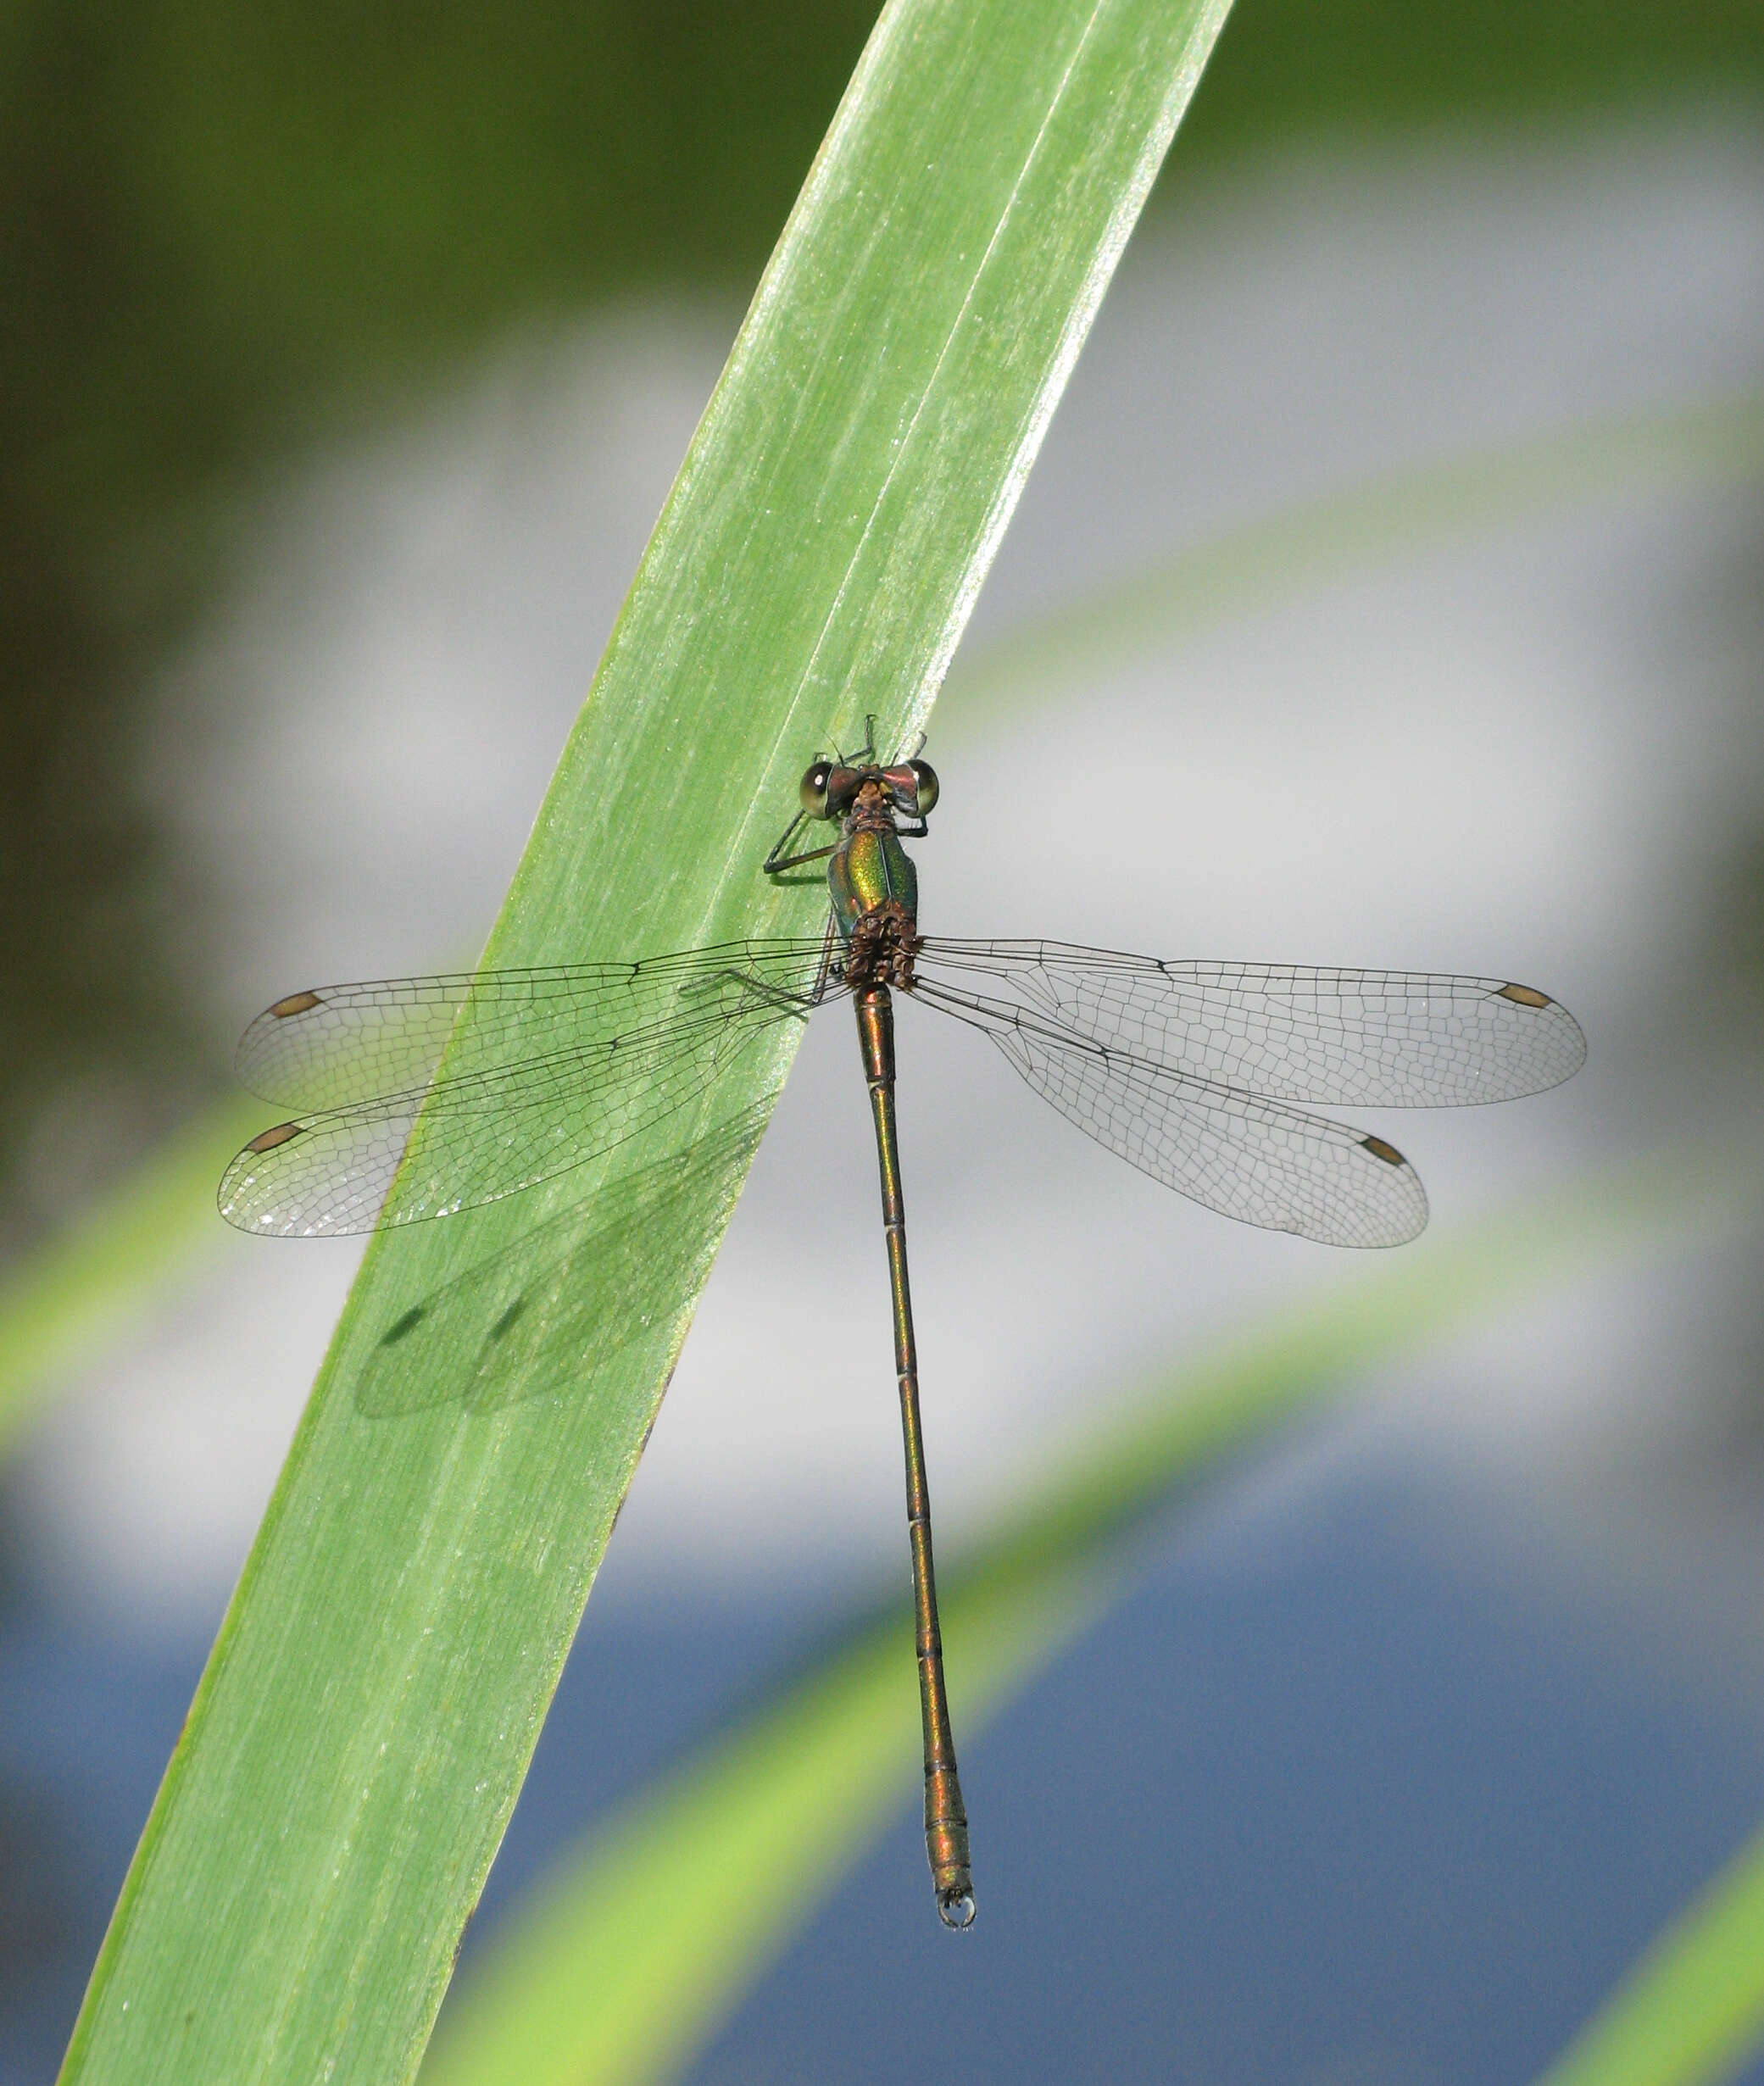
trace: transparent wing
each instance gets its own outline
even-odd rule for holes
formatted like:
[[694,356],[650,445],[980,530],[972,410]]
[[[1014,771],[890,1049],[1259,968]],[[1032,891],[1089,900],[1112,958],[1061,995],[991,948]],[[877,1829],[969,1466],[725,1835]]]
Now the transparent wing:
[[1087,1134],[1155,1179],[1221,1215],[1339,1247],[1380,1247],[1404,1243],[1424,1229],[1428,1212],[1422,1183],[1400,1152],[1377,1137],[1103,1047],[1003,1003],[927,983],[921,974],[914,995],[982,1028],[1030,1086]]
[[1544,1090],[1569,1077],[1585,1060],[1585,1042],[1573,1018],[1547,994],[1504,980],[1437,975],[1216,962],[1174,962],[1053,943],[930,940],[915,960],[919,976],[1010,999],[1066,1030],[1147,1063],[1281,1100],[1355,1106],[1442,1106],[1500,1100]]
[[[815,1004],[822,953],[821,942],[734,944],[649,963],[353,986],[297,996],[292,1014],[260,1016],[247,1042],[268,1021],[309,1023],[324,1008],[335,1018],[321,1029],[268,1032],[293,1038],[280,1053],[279,1090],[348,1096],[260,1133],[236,1155],[222,1177],[218,1198],[222,1215],[258,1235],[314,1236],[364,1231],[448,1214],[534,1185],[609,1149],[692,1100],[779,1022],[804,1015]],[[433,1023],[452,993],[445,1076],[387,1092],[394,1069],[432,1065]]]
[[[336,1109],[426,1088],[451,1037],[450,1077],[462,1077],[519,1060],[543,1060],[653,1026],[698,1010],[716,1019],[718,1002],[699,997],[720,982],[739,976],[765,990],[796,994],[813,987],[824,944],[818,937],[737,942],[630,963],[604,963],[328,985],[290,994],[262,1012],[246,1030],[235,1055],[237,1075],[248,1089],[273,1102],[308,1110]],[[472,1018],[454,1032],[469,994]]]

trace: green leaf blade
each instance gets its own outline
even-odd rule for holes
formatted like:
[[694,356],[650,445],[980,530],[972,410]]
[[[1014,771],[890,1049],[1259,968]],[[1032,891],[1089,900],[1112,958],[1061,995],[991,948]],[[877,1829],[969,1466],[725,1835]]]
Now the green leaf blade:
[[[622,1282],[585,1316],[569,1276],[593,1249],[597,1191],[764,1117],[795,1047],[787,1025],[720,1079],[715,1094],[528,1195],[374,1238],[131,1871],[63,2071],[68,2081],[408,2079],[418,2064],[462,1928],[498,1844],[586,1597],[739,1185],[739,1168],[687,1166],[663,1220],[672,1249],[627,1256]],[[537,965],[657,953],[815,923],[815,893],[765,887],[757,869],[814,749],[874,709],[897,740],[922,720],[1116,257],[1224,14],[1221,4],[991,0],[959,8],[918,0],[887,8],[759,294],[640,569],[491,943],[489,962]],[[410,1316],[508,1291],[526,1302],[535,1361],[518,1399],[477,1396],[496,1325],[398,1349]]]
[[1573,2043],[1538,2081],[1538,2086],[1714,2086],[1737,2075],[1755,2059],[1764,2039],[1764,1953],[1758,1939],[1764,1927],[1764,1831],[1744,1846],[1701,1895],[1655,1939]]

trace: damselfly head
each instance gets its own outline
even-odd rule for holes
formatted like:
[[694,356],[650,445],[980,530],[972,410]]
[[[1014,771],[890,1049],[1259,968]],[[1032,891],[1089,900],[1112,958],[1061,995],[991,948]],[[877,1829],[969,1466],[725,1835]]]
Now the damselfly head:
[[895,809],[921,820],[935,805],[940,791],[937,776],[929,764],[916,759],[888,767],[854,765],[818,759],[804,774],[799,787],[799,798],[804,812],[813,818],[828,820],[843,817],[867,785],[879,789]]

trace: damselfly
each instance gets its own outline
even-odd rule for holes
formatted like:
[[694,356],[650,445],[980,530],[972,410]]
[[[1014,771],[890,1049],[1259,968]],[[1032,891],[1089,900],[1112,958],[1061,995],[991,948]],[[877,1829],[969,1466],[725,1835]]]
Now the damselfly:
[[[800,783],[800,809],[762,865],[770,877],[825,858],[832,906],[825,932],[812,937],[749,940],[643,960],[321,987],[277,1000],[244,1033],[237,1068],[253,1090],[302,1112],[252,1139],[222,1176],[219,1206],[234,1225],[259,1235],[310,1236],[358,1232],[449,1215],[543,1182],[610,1149],[702,1097],[740,1054],[834,997],[854,1002],[879,1161],[902,1421],[924,1745],[926,1842],[941,1918],[962,1928],[974,1916],[968,1834],[943,1670],[896,1129],[893,993],[901,992],[986,1034],[1028,1084],[1089,1136],[1163,1183],[1225,1215],[1336,1245],[1385,1247],[1413,1238],[1427,1221],[1425,1193],[1407,1160],[1383,1138],[1305,1112],[1306,1104],[1402,1107],[1466,1104],[1535,1093],[1570,1076],[1585,1057],[1582,1032],[1565,1010],[1541,991],[1502,979],[1221,962],[1167,961],[1055,942],[951,940],[919,933],[916,873],[902,841],[924,837],[939,783],[922,759],[876,761],[873,726],[862,749],[811,765]],[[794,852],[806,826],[837,822],[837,840]]]

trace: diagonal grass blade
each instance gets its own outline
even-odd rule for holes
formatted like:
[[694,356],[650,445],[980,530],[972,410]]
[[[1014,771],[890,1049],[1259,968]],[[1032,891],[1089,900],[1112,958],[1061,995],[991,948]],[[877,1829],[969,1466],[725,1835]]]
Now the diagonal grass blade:
[[[890,0],[776,251],[652,539],[492,938],[488,960],[507,968],[682,948],[812,926],[810,893],[766,893],[756,868],[808,756],[873,709],[896,738],[916,730],[935,693],[1064,382],[1220,25],[1224,0]],[[644,1334],[603,1355],[589,1327],[545,1343],[548,1270],[595,1227],[595,1195],[615,1175],[658,1163],[776,1093],[793,1048],[787,1035],[609,1158],[492,1207],[374,1239],[128,1877],[63,2070],[65,2080],[406,2079],[415,2071],[616,1513],[686,1329],[706,1254],[627,1255],[630,1286],[606,1304]],[[355,1391],[393,1327],[498,1255],[498,1297],[536,1236],[526,1332],[549,1377],[520,1399],[406,1397],[382,1373],[365,1407]],[[715,1247],[736,1189],[716,1166],[666,1205],[671,1235]]]

